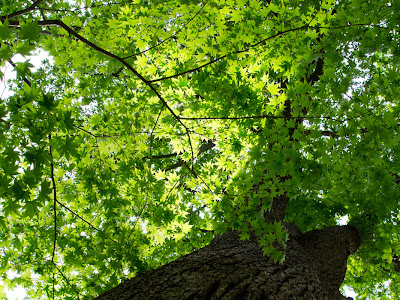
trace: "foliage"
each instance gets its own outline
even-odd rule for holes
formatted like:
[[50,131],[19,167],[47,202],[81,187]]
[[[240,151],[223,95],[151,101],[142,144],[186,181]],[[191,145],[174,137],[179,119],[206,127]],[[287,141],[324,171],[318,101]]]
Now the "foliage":
[[[221,0],[39,1],[29,5],[24,1],[4,1],[0,8],[1,66],[12,62],[18,78],[9,84],[14,94],[0,102],[0,259],[1,280],[11,286],[19,284],[27,288],[31,297],[56,297],[62,299],[90,298],[117,284],[123,279],[157,267],[207,244],[215,234],[231,227],[240,230],[244,239],[254,230],[266,253],[277,261],[285,257],[271,245],[275,239],[284,244],[288,237],[279,219],[269,222],[264,221],[275,199],[289,198],[285,220],[295,223],[304,231],[336,224],[339,218],[346,217],[363,232],[363,246],[350,260],[345,284],[352,286],[361,299],[399,297],[399,203],[400,189],[399,133],[400,93],[399,2],[378,0],[302,1]],[[39,70],[33,71],[29,61],[13,64],[14,55],[30,56],[37,49],[48,51],[55,63],[45,61]],[[7,279],[8,269],[19,273],[15,279]]]

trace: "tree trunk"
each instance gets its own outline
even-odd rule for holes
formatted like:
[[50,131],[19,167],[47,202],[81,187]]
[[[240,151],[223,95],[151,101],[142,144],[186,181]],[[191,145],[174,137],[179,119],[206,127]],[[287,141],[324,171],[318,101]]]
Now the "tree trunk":
[[290,236],[286,250],[286,258],[283,264],[275,263],[264,256],[256,238],[241,242],[236,232],[229,232],[221,236],[216,237],[208,246],[180,258],[175,261],[137,277],[128,280],[98,297],[97,300],[124,299],[174,299],[178,300],[189,299],[314,299],[347,299],[339,293],[339,288],[345,276],[348,255],[356,251],[360,244],[360,232],[353,226],[335,226],[309,232],[302,234],[297,227],[291,224],[285,224]]

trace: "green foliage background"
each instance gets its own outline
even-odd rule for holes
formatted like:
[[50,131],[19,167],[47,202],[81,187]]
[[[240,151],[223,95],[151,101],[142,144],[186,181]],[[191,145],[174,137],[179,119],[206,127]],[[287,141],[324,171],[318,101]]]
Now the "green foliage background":
[[[273,199],[286,194],[290,199],[284,220],[297,224],[303,231],[334,225],[343,216],[363,231],[363,246],[350,258],[345,284],[352,287],[360,299],[395,298],[400,296],[399,275],[399,173],[400,50],[399,46],[400,2],[378,0],[271,1],[253,0],[45,1],[29,4],[23,1],[3,1],[0,10],[1,66],[12,63],[18,77],[10,85],[13,95],[0,102],[0,279],[11,287],[17,284],[24,286],[32,298],[89,299],[118,284],[123,279],[157,267],[207,244],[215,234],[232,227],[241,231],[244,239],[251,230],[261,237],[265,252],[277,261],[285,258],[270,245],[276,239],[283,244],[287,237],[280,222],[266,223],[263,216],[270,208]],[[33,73],[30,62],[13,63],[14,54],[31,55],[38,49],[48,51],[55,63],[44,62],[41,68]],[[323,73],[316,81],[308,80],[319,62],[323,61]],[[7,270],[18,271],[19,277],[7,279]]]

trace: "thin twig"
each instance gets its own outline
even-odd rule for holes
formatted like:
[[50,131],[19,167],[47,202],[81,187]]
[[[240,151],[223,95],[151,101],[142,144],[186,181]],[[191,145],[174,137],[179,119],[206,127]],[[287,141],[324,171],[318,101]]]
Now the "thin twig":
[[208,1],[205,2],[205,3],[196,14],[178,30],[175,33],[164,40],[163,40],[157,44],[147,49],[129,56],[123,57],[124,59],[131,58],[136,56],[147,52],[161,45],[167,41],[174,37],[181,31],[196,17],[197,17],[207,4]]
[[[59,20],[43,20],[38,22],[38,26],[46,26],[53,25],[61,27],[67,31],[71,35],[72,35],[85,44],[89,46],[95,50],[99,52],[120,62],[146,85],[150,88],[157,97],[170,112],[175,119],[182,125],[185,130],[188,137],[189,142],[193,161],[194,155],[193,147],[190,135],[190,132],[188,128],[182,121],[152,84],[151,82],[146,79],[139,73],[127,62],[122,58],[106,50],[91,42],[79,34],[63,22]],[[9,24],[11,26],[19,26],[19,21],[10,21]]]
[[157,125],[161,115],[164,108],[164,106],[163,104],[160,110],[155,123],[151,131],[150,136],[150,141],[149,156],[152,157],[153,140],[153,133]]
[[[53,300],[55,299],[55,274],[53,269],[53,274],[52,278],[53,276],[52,280],[53,278],[52,283],[52,296]],[[53,260],[52,263],[54,264]]]
[[114,2],[112,3],[107,3],[105,4],[103,3],[99,5],[86,6],[82,7],[75,8],[70,10],[68,9],[58,9],[46,8],[42,8],[43,10],[48,11],[59,12],[74,13],[81,10],[86,10],[99,7],[104,7],[123,4],[126,2],[117,3],[119,2]]
[[[14,69],[16,68],[16,64],[10,59],[8,59],[8,61]],[[31,82],[24,76],[23,81],[24,79],[24,82],[30,86],[31,86]]]
[[[50,162],[51,170],[51,177],[53,188],[53,201],[54,225],[54,239],[52,257],[52,263],[54,263],[55,251],[56,251],[57,231],[57,209],[56,205],[58,201],[57,198],[57,194],[55,178],[54,173],[54,168],[52,150],[51,144],[50,146],[49,151],[51,159],[51,164]],[[51,140],[51,134],[49,134],[49,143]]]
[[151,156],[147,157],[147,156],[142,158],[143,160],[148,159],[161,159],[175,157],[179,154],[176,153],[173,153],[169,154],[159,155]]
[[291,116],[293,117],[287,116],[279,116],[261,115],[258,115],[254,116],[232,117],[180,117],[180,119],[185,120],[235,120],[256,119],[300,119],[298,118],[305,119],[327,119],[339,122],[343,122],[343,120],[339,120],[332,117],[316,116]]
[[330,26],[332,27],[324,26],[317,26],[311,27],[307,25],[282,31],[279,32],[252,45],[248,48],[227,54],[214,59],[198,67],[170,76],[149,80],[150,83],[154,83],[160,81],[178,77],[182,75],[195,72],[207,66],[223,59],[229,56],[229,55],[233,55],[242,53],[247,52],[252,48],[257,46],[267,41],[276,37],[284,34],[288,32],[292,32],[305,29],[336,29],[347,28],[355,26],[372,26],[376,28],[385,29],[391,30],[389,28],[383,27],[378,25],[370,24],[358,23],[360,24],[352,24],[340,26]]
[[309,28],[307,25],[296,28],[290,29],[284,31],[280,31],[277,33],[267,38],[263,39],[256,43],[248,47],[248,48],[237,51],[221,56],[210,61],[209,62],[192,69],[173,75],[156,79],[148,81],[152,83],[178,77],[185,74],[195,72],[209,65],[219,61],[231,55],[234,55],[242,53],[247,52],[252,48],[257,46],[269,40],[289,32],[291,32],[295,31]]
[[[204,152],[211,149],[216,146],[212,140],[210,140],[206,143],[202,143],[199,148],[197,157]],[[144,157],[141,159],[161,159],[174,157],[178,156],[178,153],[174,152],[176,153],[165,154],[161,155],[157,155],[148,157]]]
[[102,232],[105,236],[107,238],[113,242],[116,242],[114,243],[118,242],[107,235],[100,229],[96,227],[89,222],[87,221],[82,217],[78,214],[76,213],[68,207],[59,201],[57,199],[57,203],[74,215],[78,218],[80,219],[91,227],[95,230],[99,232]]
[[78,297],[79,300],[80,298],[79,299],[80,294],[74,287],[70,282],[68,279],[58,266],[53,262],[53,264],[58,271],[61,275],[66,281],[69,286],[77,293]]

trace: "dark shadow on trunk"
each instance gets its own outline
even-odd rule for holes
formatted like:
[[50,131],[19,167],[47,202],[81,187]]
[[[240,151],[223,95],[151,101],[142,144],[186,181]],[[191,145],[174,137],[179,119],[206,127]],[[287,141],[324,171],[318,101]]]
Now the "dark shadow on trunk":
[[128,280],[100,296],[96,300],[153,299],[253,299],[315,299],[322,300],[347,299],[338,292],[345,275],[348,256],[356,251],[361,243],[359,230],[352,226],[335,226],[309,232],[302,234],[297,227],[291,224],[285,224],[290,236],[287,246],[285,263],[275,263],[264,256],[256,239],[241,241],[236,232],[229,232],[221,236],[216,237],[208,246],[180,258],[175,261],[137,277]]

